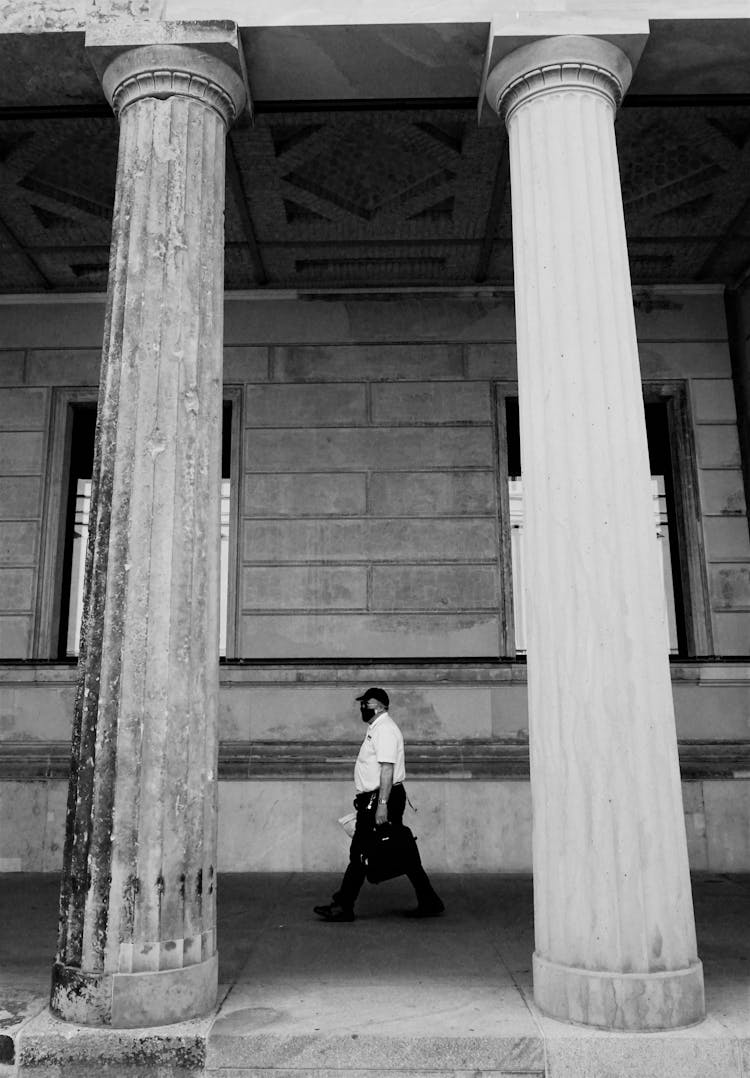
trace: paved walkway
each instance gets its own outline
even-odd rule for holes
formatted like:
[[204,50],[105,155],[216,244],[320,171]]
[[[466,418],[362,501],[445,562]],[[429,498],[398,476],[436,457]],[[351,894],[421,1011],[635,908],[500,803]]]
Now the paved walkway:
[[534,1007],[531,995],[532,891],[529,876],[437,876],[434,881],[448,908],[443,918],[414,922],[400,912],[414,903],[407,882],[400,880],[364,890],[355,924],[325,924],[312,915],[312,905],[327,900],[338,877],[308,874],[246,874],[221,876],[219,916],[221,1007],[206,1020],[144,1032],[87,1030],[55,1021],[45,1009],[56,930],[57,877],[46,875],[0,876],[0,1076],[17,1074],[37,1078],[106,1078],[136,1075],[145,1078],[214,1076],[221,1078],[381,1078],[395,1073],[404,1078],[496,1078],[511,1074],[559,1078],[750,1078],[750,876],[696,876],[694,891],[700,950],[705,968],[708,1019],[696,1027],[675,1033],[642,1035],[603,1033],[547,1020]]

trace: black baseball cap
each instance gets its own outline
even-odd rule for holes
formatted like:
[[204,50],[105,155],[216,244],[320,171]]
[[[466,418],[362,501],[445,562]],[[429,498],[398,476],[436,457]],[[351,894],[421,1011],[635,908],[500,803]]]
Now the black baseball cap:
[[389,697],[387,693],[384,689],[376,687],[371,687],[365,691],[362,695],[356,698],[359,701],[364,701],[368,699],[374,699],[381,703],[387,709],[389,705]]

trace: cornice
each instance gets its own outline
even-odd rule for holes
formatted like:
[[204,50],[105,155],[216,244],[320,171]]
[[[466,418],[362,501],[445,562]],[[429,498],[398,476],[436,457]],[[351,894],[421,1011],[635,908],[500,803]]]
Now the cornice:
[[[484,689],[510,684],[526,685],[528,668],[524,661],[466,660],[381,660],[377,661],[365,660],[336,661],[290,660],[268,661],[232,660],[220,662],[220,683],[223,690],[260,685],[308,688],[312,686],[356,686],[365,683],[387,682],[396,685],[428,685],[432,687],[469,686]],[[669,664],[672,683],[705,688],[732,685],[750,687],[750,655],[722,659],[693,659],[673,658]],[[77,684],[77,663],[52,660],[6,660],[0,660],[0,686],[32,685],[36,688]]]

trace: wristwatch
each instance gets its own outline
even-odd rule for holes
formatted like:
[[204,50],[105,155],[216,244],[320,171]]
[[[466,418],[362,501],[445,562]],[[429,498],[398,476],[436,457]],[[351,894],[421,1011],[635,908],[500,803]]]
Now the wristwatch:
[[387,799],[382,799],[382,798],[378,800],[378,804],[382,805],[386,805],[387,803]]

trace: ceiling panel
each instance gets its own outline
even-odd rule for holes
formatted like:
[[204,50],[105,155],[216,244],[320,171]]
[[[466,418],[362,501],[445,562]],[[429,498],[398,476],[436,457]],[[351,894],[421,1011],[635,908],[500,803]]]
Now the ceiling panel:
[[[225,280],[228,289],[269,287],[469,286],[477,282],[508,285],[512,282],[510,191],[496,180],[508,147],[499,127],[480,128],[470,108],[372,109],[261,113],[253,126],[237,127],[230,136],[237,171],[227,194]],[[735,281],[750,265],[750,105],[624,107],[618,115],[616,128],[633,282],[639,284]],[[90,291],[105,290],[117,156],[117,125],[110,116],[4,117],[0,114],[0,244],[4,253],[0,290],[7,292],[50,290]]]

